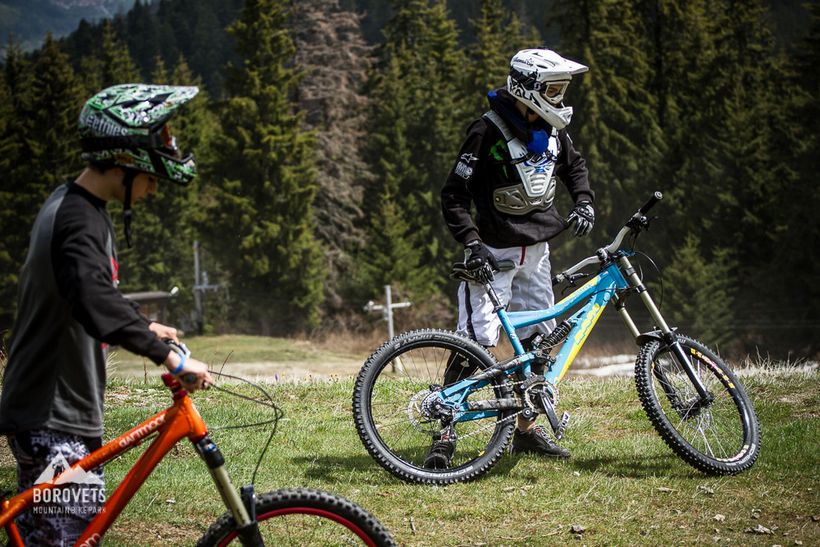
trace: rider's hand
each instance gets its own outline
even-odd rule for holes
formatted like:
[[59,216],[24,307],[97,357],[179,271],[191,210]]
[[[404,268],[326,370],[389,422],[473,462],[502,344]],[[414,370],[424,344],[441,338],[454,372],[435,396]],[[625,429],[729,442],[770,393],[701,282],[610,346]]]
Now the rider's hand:
[[179,344],[178,334],[177,329],[155,322],[151,322],[148,326],[149,330],[155,333],[158,338],[162,340],[170,339]]
[[480,278],[485,277],[487,282],[492,281],[493,277],[493,271],[498,269],[497,261],[495,257],[483,243],[479,240],[474,240],[466,245],[467,255],[465,259],[465,266]]
[[577,203],[567,219],[568,226],[571,226],[573,222],[577,222],[574,233],[575,237],[581,237],[589,234],[593,227],[595,219],[594,210],[590,201],[581,201]]
[[[192,392],[202,389],[207,389],[208,386],[214,383],[208,371],[208,367],[205,363],[189,357],[185,362],[181,371],[176,374],[187,390]],[[174,372],[178,366],[182,358],[177,352],[172,350],[169,354],[164,363],[169,372]],[[186,375],[192,375],[196,378],[193,382],[187,382]]]

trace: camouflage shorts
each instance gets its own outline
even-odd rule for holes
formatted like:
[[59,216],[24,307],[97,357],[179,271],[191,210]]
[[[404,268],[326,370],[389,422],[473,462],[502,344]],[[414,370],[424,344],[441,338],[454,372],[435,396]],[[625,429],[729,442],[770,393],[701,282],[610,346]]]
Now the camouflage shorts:
[[[73,545],[93,518],[100,512],[105,501],[104,479],[102,467],[87,473],[82,473],[74,477],[74,481],[44,492],[35,500],[32,508],[18,516],[16,523],[26,545]],[[35,429],[9,437],[9,445],[17,462],[18,488],[20,492],[42,482],[47,482],[100,446],[100,439],[83,437],[48,429]]]

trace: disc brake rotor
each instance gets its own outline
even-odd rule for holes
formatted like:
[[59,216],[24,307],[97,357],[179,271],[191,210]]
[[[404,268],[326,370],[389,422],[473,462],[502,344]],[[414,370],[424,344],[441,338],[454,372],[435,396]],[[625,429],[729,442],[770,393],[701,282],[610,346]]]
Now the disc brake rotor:
[[423,389],[415,394],[408,402],[407,411],[408,418],[412,426],[418,431],[425,434],[433,436],[441,434],[441,424],[439,420],[433,418],[433,409],[432,404],[436,399],[437,391],[435,392],[428,389]]

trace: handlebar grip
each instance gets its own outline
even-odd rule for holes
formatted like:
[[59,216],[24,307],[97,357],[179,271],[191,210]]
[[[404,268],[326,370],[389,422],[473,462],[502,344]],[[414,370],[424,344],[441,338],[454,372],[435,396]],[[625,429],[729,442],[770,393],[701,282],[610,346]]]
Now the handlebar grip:
[[659,191],[655,191],[651,198],[639,209],[639,214],[644,215],[659,201],[663,198],[663,194]]
[[197,382],[197,378],[196,374],[192,373],[187,373],[182,375],[180,379],[182,380],[183,384],[190,384],[188,385],[194,384]]
[[498,271],[506,271],[511,270],[515,268],[515,262],[512,260],[507,259],[503,260],[497,260]]

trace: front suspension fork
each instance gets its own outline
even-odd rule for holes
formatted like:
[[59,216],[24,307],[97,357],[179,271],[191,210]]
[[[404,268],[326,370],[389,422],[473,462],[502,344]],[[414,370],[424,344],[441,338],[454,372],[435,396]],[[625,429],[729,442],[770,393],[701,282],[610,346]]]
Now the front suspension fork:
[[[693,385],[702,403],[707,404],[713,400],[713,396],[704,385],[694,369],[690,360],[683,347],[678,340],[676,334],[669,326],[661,314],[627,257],[623,256],[618,259],[621,270],[631,285],[636,291],[649,312],[651,317],[662,333],[662,339]],[[640,332],[622,302],[615,299],[616,306],[628,328],[635,338],[639,336]],[[665,387],[667,382],[661,382]]]
[[232,483],[225,468],[225,462],[220,450],[210,438],[206,436],[193,444],[197,451],[208,467],[217,488],[226,506],[232,514],[237,525],[237,533],[241,543],[247,546],[263,546],[264,542],[261,537],[256,520],[255,494],[252,485],[243,487],[239,494]]

